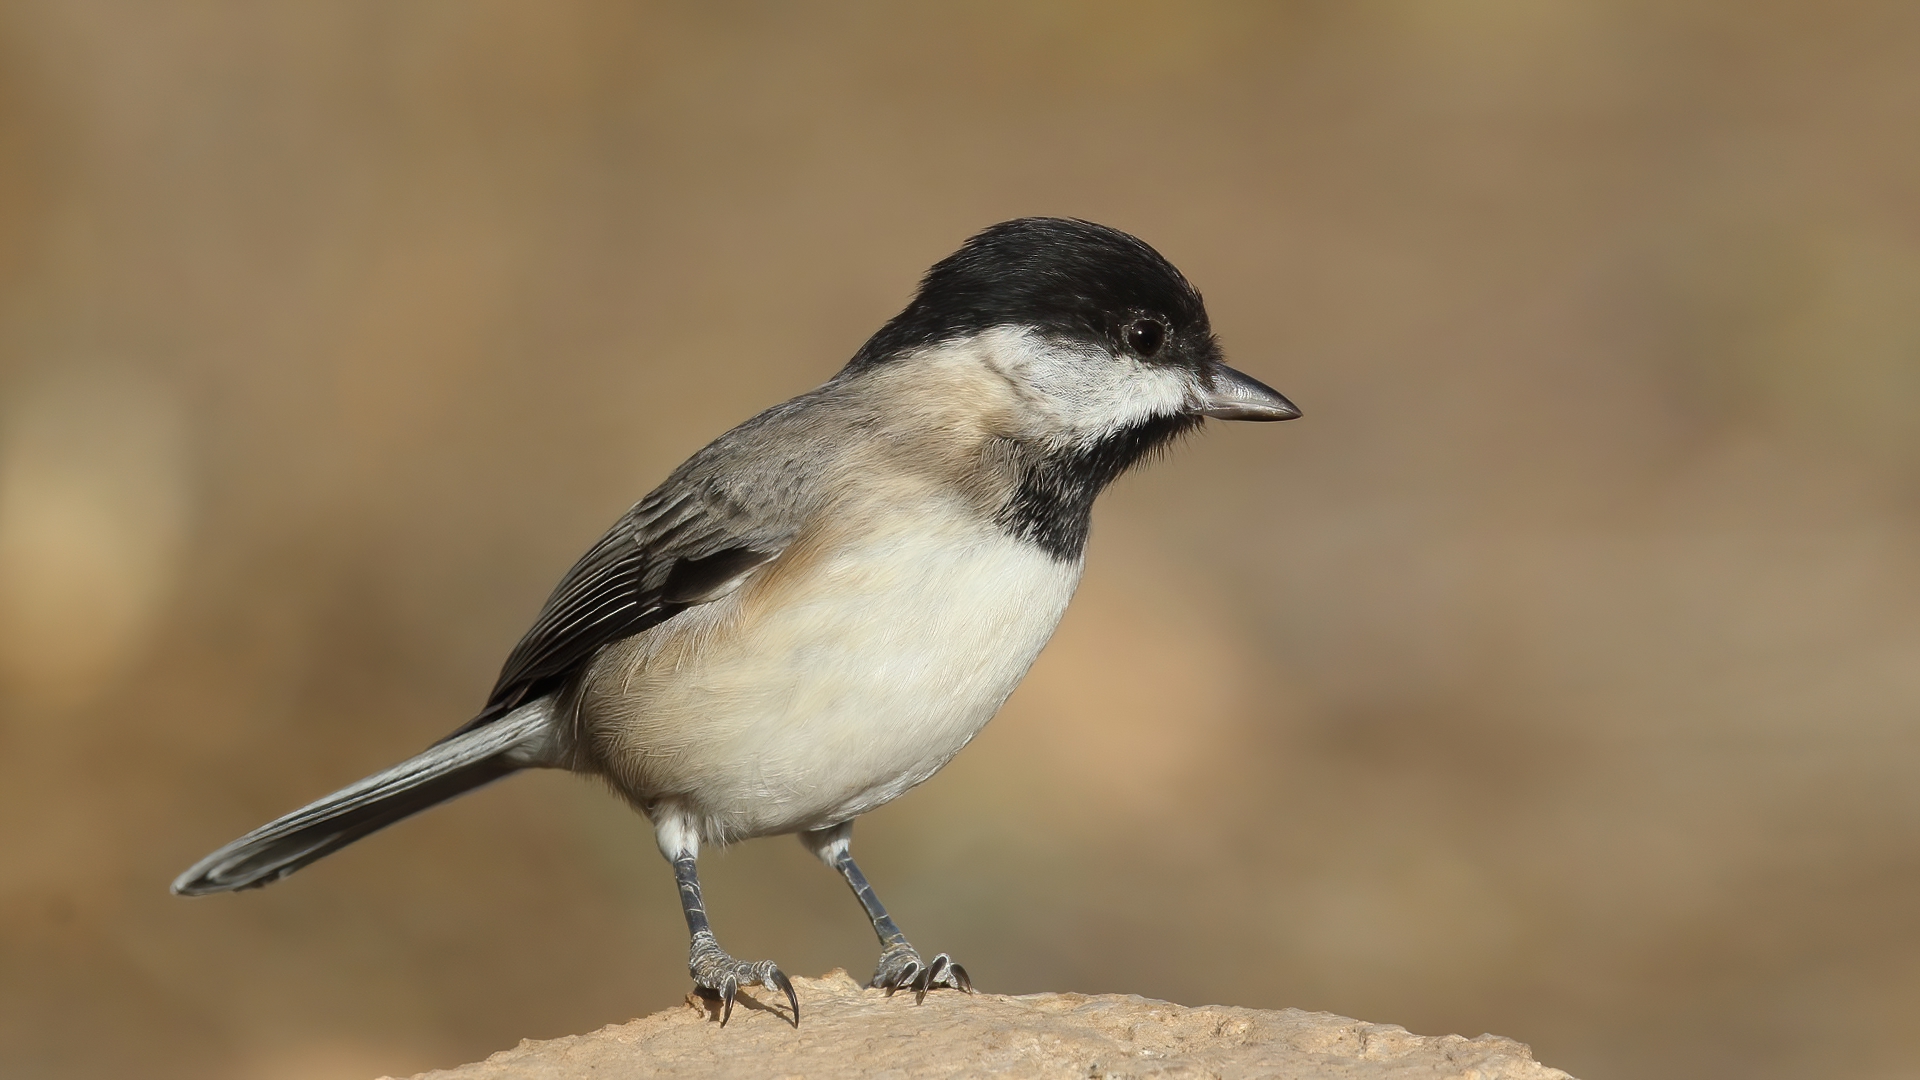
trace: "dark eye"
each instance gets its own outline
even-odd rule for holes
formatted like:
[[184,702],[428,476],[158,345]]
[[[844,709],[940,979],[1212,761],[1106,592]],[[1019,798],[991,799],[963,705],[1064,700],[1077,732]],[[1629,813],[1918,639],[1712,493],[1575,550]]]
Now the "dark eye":
[[1164,345],[1167,333],[1166,327],[1156,320],[1143,318],[1132,323],[1125,331],[1125,337],[1128,347],[1137,355],[1144,358],[1150,358],[1156,355]]

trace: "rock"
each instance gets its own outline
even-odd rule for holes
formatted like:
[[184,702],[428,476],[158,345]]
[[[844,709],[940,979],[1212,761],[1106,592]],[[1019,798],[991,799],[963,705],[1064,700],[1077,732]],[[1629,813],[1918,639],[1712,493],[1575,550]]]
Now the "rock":
[[839,969],[819,979],[794,979],[803,1014],[798,1030],[787,1022],[783,999],[759,988],[743,995],[724,1031],[708,1004],[691,995],[686,1006],[579,1036],[531,1042],[461,1068],[420,1074],[415,1080],[620,1080],[631,1077],[995,1077],[1317,1078],[1332,1080],[1571,1080],[1567,1073],[1535,1063],[1527,1046],[1502,1037],[1417,1036],[1401,1028],[1292,1009],[1272,1011],[1220,1006],[1186,1007],[1136,996],[1059,994],[1012,996],[936,991],[917,1006],[911,995],[866,990]]

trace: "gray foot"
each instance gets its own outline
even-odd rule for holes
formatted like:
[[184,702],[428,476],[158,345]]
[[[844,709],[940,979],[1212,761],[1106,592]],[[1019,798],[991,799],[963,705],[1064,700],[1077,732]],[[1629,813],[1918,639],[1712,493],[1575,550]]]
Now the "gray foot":
[[727,1023],[740,988],[756,984],[783,992],[789,1002],[793,1025],[797,1028],[800,1014],[796,994],[790,979],[771,961],[748,962],[736,960],[719,948],[710,932],[701,932],[694,937],[688,968],[698,990],[705,996],[717,997],[722,1004],[721,1027]]
[[971,981],[964,967],[951,961],[946,953],[938,954],[931,962],[923,960],[911,945],[901,942],[887,948],[881,956],[870,986],[887,990],[888,997],[902,989],[912,989],[918,1003],[930,989],[950,988],[971,994]]

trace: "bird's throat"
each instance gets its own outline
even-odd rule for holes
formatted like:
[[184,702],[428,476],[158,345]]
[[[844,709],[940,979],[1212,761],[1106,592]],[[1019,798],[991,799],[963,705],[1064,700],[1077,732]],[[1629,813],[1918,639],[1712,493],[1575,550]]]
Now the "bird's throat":
[[1036,545],[1063,562],[1079,561],[1089,533],[1092,505],[1099,494],[1124,471],[1162,449],[1201,423],[1200,417],[1190,415],[1159,416],[1094,441],[1063,448],[1021,447],[1016,453],[1020,471],[1019,485],[995,515],[995,523],[1010,535]]

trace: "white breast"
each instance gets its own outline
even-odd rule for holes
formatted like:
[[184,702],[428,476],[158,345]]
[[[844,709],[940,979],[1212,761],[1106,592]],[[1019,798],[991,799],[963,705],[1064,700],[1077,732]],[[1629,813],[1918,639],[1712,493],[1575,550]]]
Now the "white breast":
[[881,805],[934,774],[978,732],[1013,690],[1054,630],[1076,586],[1080,570],[943,503],[911,511],[892,506],[873,530],[808,557],[801,568],[682,614],[602,658],[582,699],[583,719],[610,774],[637,802],[678,816],[707,840],[720,841],[833,825]]

